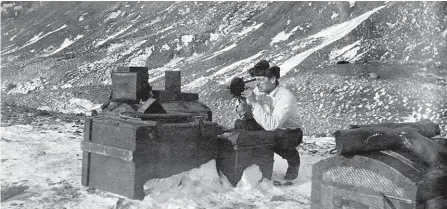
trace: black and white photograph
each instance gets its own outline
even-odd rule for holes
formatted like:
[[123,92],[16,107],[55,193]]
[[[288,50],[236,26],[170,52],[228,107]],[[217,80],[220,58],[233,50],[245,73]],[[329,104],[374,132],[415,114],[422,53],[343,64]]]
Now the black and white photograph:
[[1,1],[1,109],[0,144],[1,208],[8,209],[331,209],[447,209],[447,1]]

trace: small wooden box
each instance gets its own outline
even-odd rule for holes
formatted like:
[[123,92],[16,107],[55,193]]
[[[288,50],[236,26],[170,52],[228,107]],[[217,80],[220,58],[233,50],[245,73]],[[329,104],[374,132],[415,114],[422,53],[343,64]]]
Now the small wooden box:
[[108,191],[134,199],[144,199],[143,187],[146,181],[155,178],[165,178],[197,167],[215,158],[217,154],[217,124],[205,121],[197,121],[186,123],[165,123],[154,121],[143,121],[135,119],[122,119],[118,117],[104,116],[91,118],[87,118],[85,123],[84,138],[81,145],[83,152],[82,181],[83,185]]
[[228,137],[224,136],[219,136],[218,140],[219,150],[216,162],[218,168],[235,187],[240,180],[245,169],[254,164],[259,166],[264,178],[271,179],[273,169],[275,138],[275,133],[266,131],[253,131],[237,130]]
[[165,71],[165,90],[172,91],[181,92],[181,72],[179,71]]
[[149,86],[148,81],[149,76],[147,67],[119,67],[111,74],[112,84],[112,98],[115,99],[132,100],[139,101],[143,97],[150,92],[145,92],[145,88]]

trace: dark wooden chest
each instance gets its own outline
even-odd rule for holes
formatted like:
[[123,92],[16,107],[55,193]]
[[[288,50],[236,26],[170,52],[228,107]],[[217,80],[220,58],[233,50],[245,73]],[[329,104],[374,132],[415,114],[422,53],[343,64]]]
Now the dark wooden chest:
[[240,180],[245,169],[250,166],[255,164],[259,166],[264,178],[271,179],[273,169],[275,138],[275,133],[266,131],[252,131],[238,130],[218,137],[219,150],[216,162],[218,168],[235,187]]
[[143,121],[138,119],[126,119],[109,116],[100,116],[86,118],[84,137],[81,145],[83,152],[82,181],[83,185],[108,191],[134,199],[144,199],[143,187],[146,181],[155,178],[165,178],[197,167],[215,158],[217,154],[217,124],[212,122],[199,120],[190,122],[176,123],[159,122],[150,120]]

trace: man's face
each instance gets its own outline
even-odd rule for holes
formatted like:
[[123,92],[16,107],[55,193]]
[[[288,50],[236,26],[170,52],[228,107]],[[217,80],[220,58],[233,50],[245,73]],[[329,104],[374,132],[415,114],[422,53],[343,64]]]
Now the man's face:
[[253,77],[256,79],[256,86],[257,86],[259,91],[262,92],[270,93],[272,91],[276,88],[276,83],[275,85],[276,77],[274,77],[274,76],[270,78],[263,76],[257,76]]

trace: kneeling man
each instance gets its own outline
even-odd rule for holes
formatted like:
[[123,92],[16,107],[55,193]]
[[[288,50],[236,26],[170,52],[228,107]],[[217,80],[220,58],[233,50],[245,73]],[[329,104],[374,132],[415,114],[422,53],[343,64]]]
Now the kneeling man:
[[[276,137],[275,153],[276,153],[288,161],[288,168],[284,180],[292,180],[297,178],[300,164],[300,157],[296,148],[302,141],[303,134],[301,128],[301,123],[298,111],[297,100],[291,91],[283,87],[279,86],[280,68],[265,60],[260,60],[254,67],[249,70],[250,75],[256,79],[256,86],[253,91],[243,92],[242,96],[247,99],[241,100],[236,109],[238,111],[244,111],[251,110],[253,119],[266,131],[276,131]],[[241,116],[245,113],[239,113]]]

